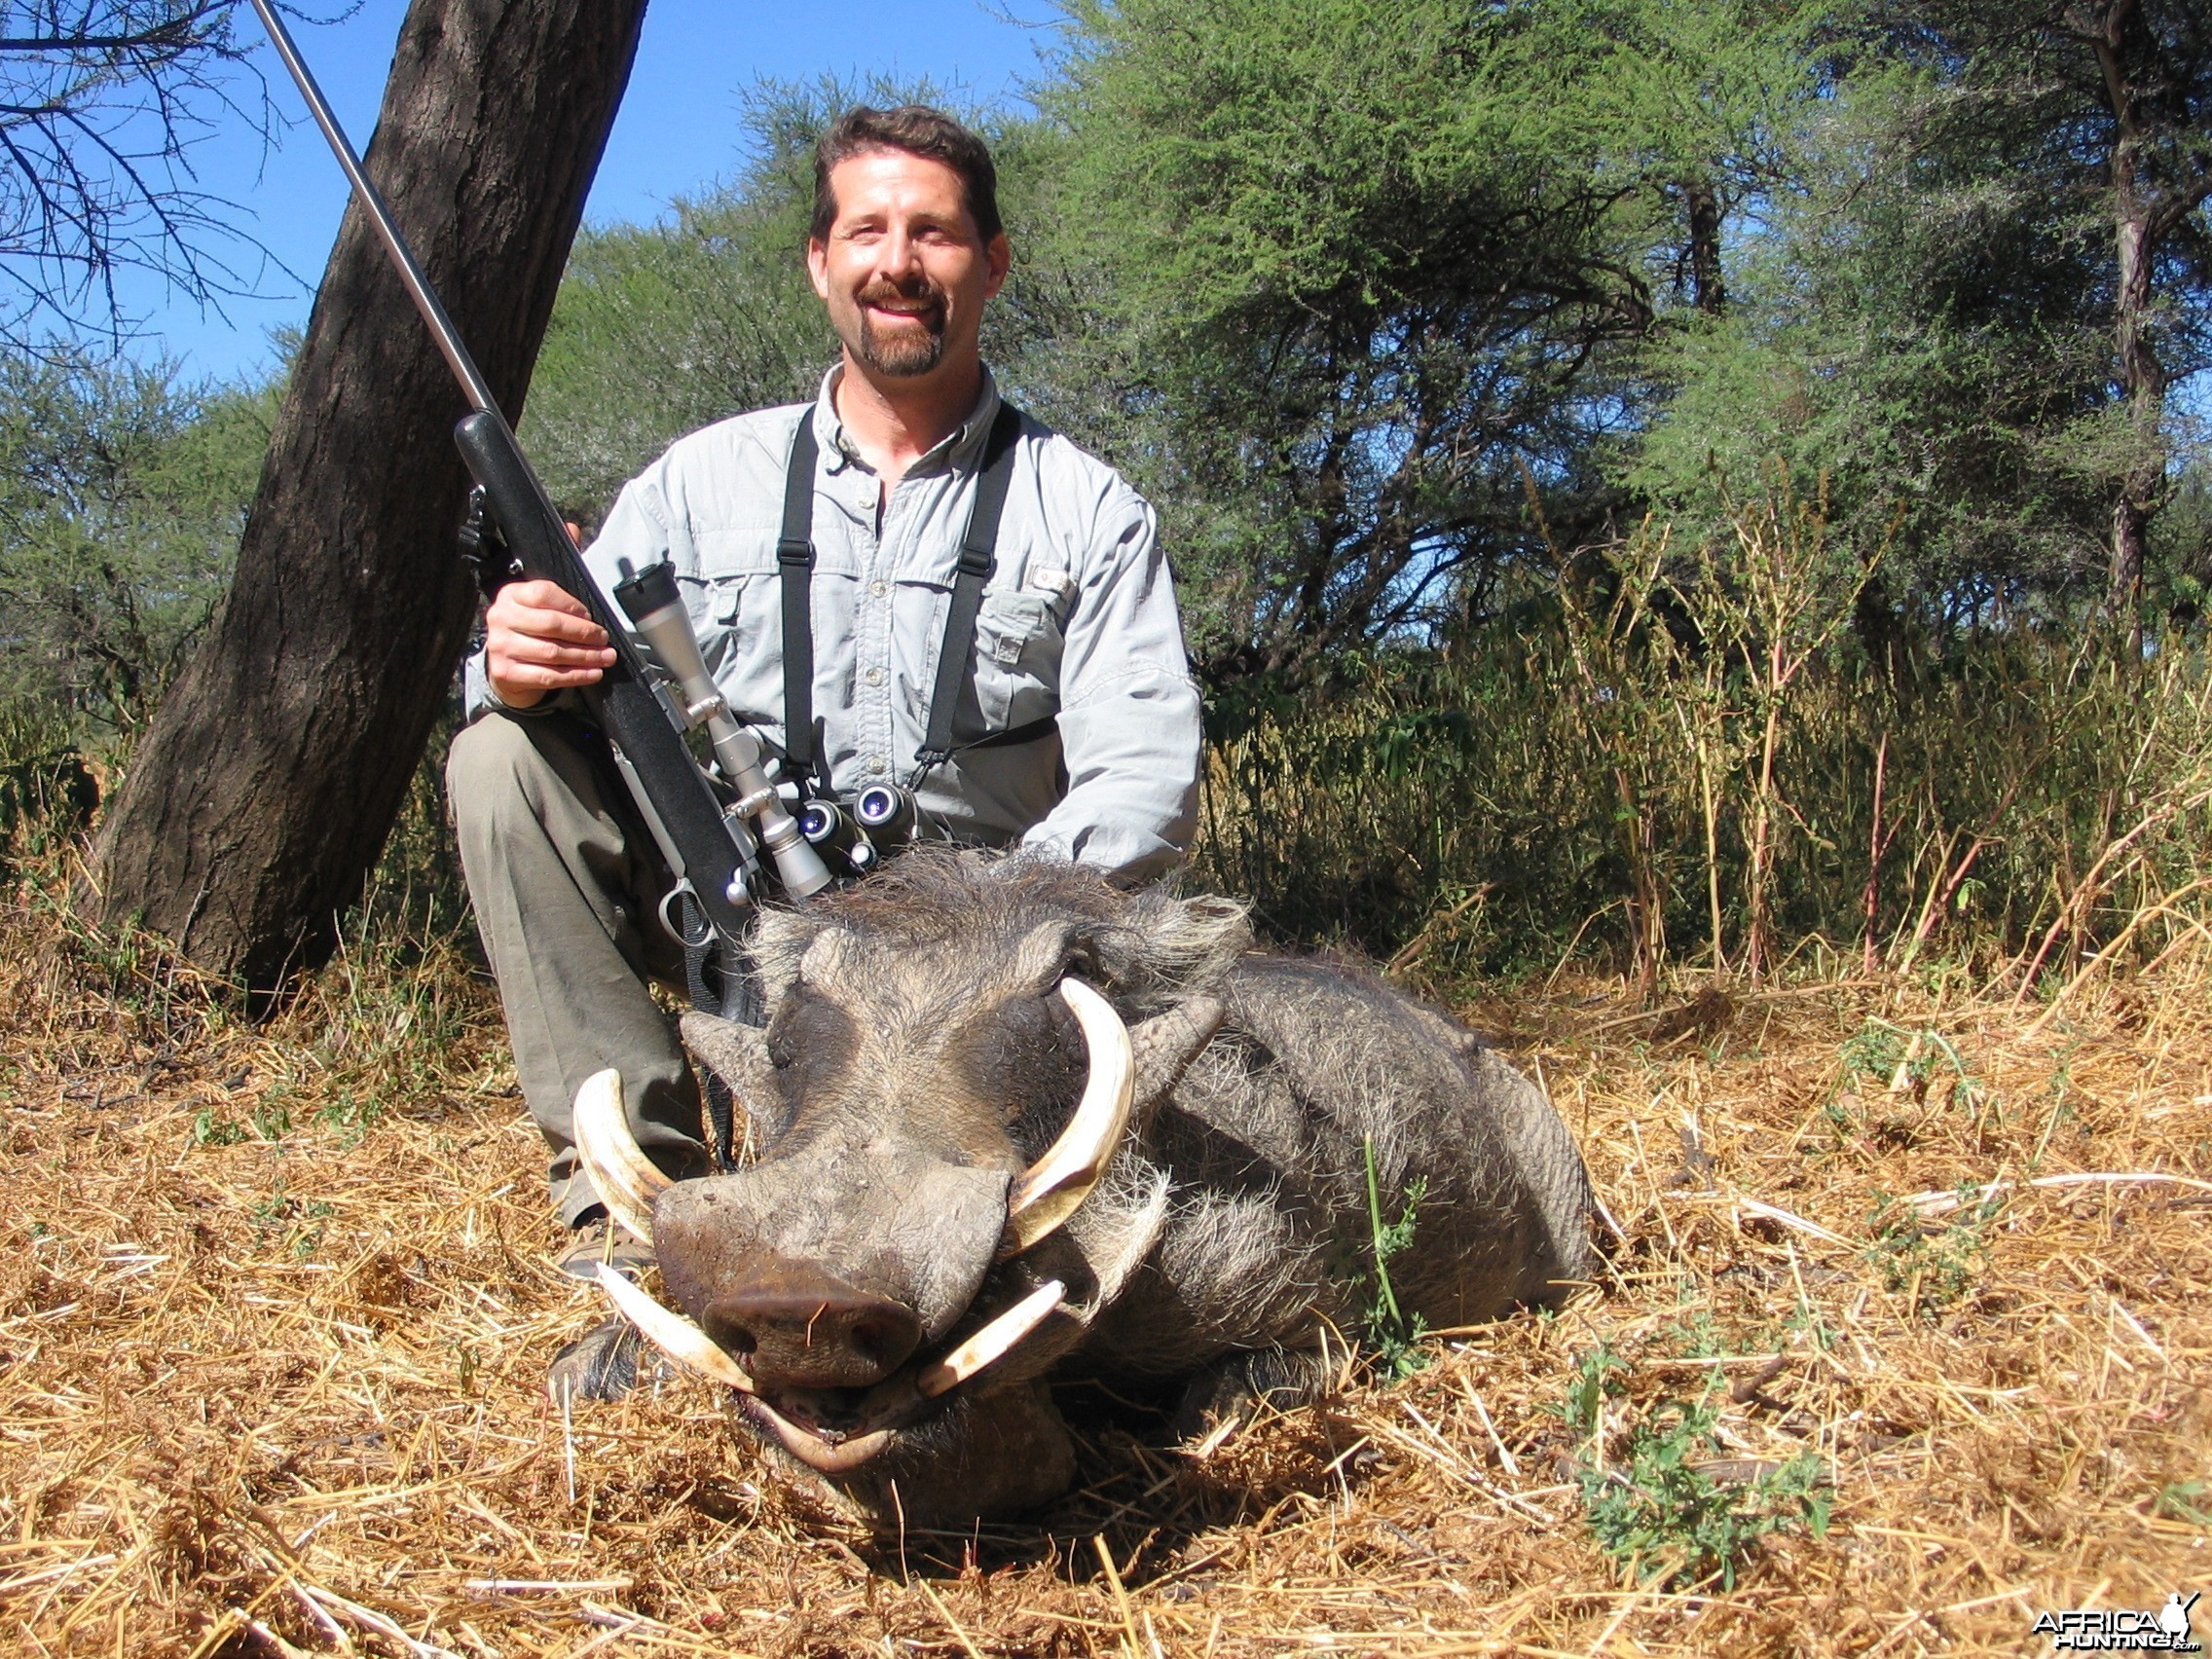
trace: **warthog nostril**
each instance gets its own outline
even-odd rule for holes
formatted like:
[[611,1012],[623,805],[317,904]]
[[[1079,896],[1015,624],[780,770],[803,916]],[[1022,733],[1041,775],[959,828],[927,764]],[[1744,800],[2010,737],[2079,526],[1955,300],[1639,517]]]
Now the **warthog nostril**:
[[710,1305],[701,1323],[712,1338],[742,1361],[762,1387],[866,1387],[884,1379],[910,1357],[922,1339],[922,1326],[917,1313],[896,1301],[853,1286],[827,1272],[801,1265],[776,1264],[754,1271]]

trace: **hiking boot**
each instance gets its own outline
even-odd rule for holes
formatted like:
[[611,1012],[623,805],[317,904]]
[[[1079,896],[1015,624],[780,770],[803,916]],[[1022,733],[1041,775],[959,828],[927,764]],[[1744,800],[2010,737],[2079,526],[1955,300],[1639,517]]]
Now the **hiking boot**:
[[601,1211],[591,1213],[577,1226],[556,1259],[557,1271],[567,1276],[587,1282],[597,1282],[597,1265],[605,1261],[633,1282],[656,1263],[652,1247],[637,1239]]
[[642,1386],[654,1386],[668,1376],[670,1368],[657,1352],[645,1349],[637,1329],[619,1314],[611,1316],[561,1348],[549,1364],[546,1382],[548,1397],[557,1406],[568,1400],[617,1401]]

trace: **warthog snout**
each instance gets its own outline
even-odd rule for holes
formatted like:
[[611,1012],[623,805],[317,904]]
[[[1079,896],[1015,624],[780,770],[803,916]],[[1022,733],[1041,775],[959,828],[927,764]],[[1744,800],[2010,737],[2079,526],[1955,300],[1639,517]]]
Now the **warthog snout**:
[[762,1388],[866,1388],[883,1380],[904,1363],[920,1345],[924,1332],[918,1313],[895,1300],[860,1289],[811,1264],[769,1262],[710,1304],[701,1322],[709,1337],[737,1359]]

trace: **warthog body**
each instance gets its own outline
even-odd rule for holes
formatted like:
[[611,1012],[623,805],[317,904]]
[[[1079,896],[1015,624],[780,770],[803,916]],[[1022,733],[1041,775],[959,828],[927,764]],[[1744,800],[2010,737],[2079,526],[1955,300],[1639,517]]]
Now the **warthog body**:
[[[849,894],[762,920],[756,950],[771,1019],[765,1033],[688,1015],[685,1038],[748,1110],[754,1160],[736,1173],[675,1184],[654,1199],[650,1221],[669,1296],[743,1372],[748,1415],[766,1439],[868,1517],[956,1521],[1038,1504],[1069,1484],[1074,1455],[1045,1379],[1088,1376],[1122,1387],[1183,1387],[1184,1426],[1195,1428],[1259,1390],[1302,1394],[1318,1383],[1374,1297],[1368,1157],[1389,1220],[1421,1184],[1413,1240],[1388,1266],[1401,1309],[1446,1328],[1556,1302],[1589,1271],[1587,1177],[1566,1127],[1529,1082],[1456,1024],[1359,970],[1253,952],[1241,909],[1226,901],[1124,893],[1065,863],[919,852]],[[1101,990],[1128,1028],[1135,1084],[1103,1178],[1062,1224],[1032,1244],[1009,1224],[1009,1195],[1066,1126],[1101,1057],[1068,976]],[[1057,1307],[1005,1349],[949,1385],[946,1352],[1015,1305],[1053,1306],[1048,1280],[1062,1286]]]

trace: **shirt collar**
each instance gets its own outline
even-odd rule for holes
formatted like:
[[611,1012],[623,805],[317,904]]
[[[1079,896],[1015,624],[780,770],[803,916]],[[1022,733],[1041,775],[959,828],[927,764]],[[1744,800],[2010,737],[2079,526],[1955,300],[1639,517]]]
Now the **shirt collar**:
[[[984,365],[978,398],[959,426],[908,467],[908,476],[940,469],[975,469],[980,465],[984,447],[1003,401],[990,369]],[[834,392],[846,369],[841,361],[831,366],[823,378],[814,409],[818,446],[834,474],[848,465],[866,466],[837,411]]]

